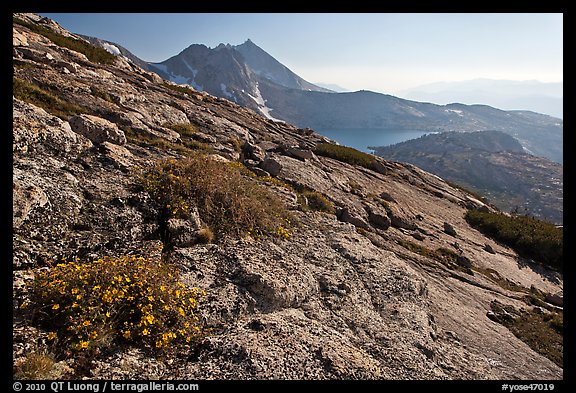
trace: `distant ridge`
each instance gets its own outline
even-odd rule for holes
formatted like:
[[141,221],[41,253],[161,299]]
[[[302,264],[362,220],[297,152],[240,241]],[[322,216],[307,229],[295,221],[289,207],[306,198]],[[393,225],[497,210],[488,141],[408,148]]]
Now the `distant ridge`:
[[399,96],[407,99],[444,104],[459,102],[467,104],[486,104],[506,110],[528,110],[556,117],[563,118],[563,83],[546,83],[533,80],[522,81],[506,80],[496,80],[484,78],[457,82],[438,82],[415,87],[398,92]]
[[498,131],[484,131],[482,132],[462,133],[450,132],[426,135],[420,138],[385,147],[373,147],[376,154],[390,160],[410,163],[452,182],[460,184],[485,196],[503,211],[516,211],[559,224],[563,224],[563,166],[545,159],[526,153],[518,141],[509,135]]

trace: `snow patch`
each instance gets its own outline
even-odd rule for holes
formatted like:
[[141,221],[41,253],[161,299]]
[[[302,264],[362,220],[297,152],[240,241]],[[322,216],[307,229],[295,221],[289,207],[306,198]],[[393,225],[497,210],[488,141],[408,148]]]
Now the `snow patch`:
[[277,119],[270,115],[270,111],[274,110],[273,109],[266,106],[265,100],[263,98],[260,91],[257,83],[256,82],[255,90],[256,96],[253,96],[247,93],[249,97],[253,99],[256,103],[258,106],[261,113],[267,118],[273,121],[278,122],[284,123],[284,121],[279,119]]
[[232,93],[227,90],[227,86],[223,83],[220,83],[220,86],[221,90],[225,97],[237,103],[236,98]]
[[454,109],[445,109],[446,112],[451,112],[455,113],[460,116],[463,116],[463,112],[462,110]]
[[102,46],[105,50],[114,55],[119,56],[121,53],[120,49],[114,45],[111,44],[106,42],[102,42]]
[[[180,84],[185,84],[191,86],[198,91],[202,91],[204,90],[202,86],[197,84],[194,79],[180,75],[175,74],[169,71],[167,65],[159,63],[150,63],[153,67],[157,68],[168,75],[169,80],[175,83]],[[190,68],[193,73],[194,77],[196,76],[197,70],[193,70],[185,61],[185,63],[189,69]]]
[[193,76],[195,79],[198,72],[198,70],[191,67],[189,63],[182,57],[181,59],[185,66],[192,72]]

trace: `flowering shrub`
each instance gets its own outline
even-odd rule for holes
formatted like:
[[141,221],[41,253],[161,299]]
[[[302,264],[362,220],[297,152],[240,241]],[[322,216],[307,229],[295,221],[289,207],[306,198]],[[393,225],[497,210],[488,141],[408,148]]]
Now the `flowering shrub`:
[[39,272],[30,284],[30,300],[21,306],[30,309],[37,323],[50,331],[48,338],[64,351],[83,351],[101,349],[115,344],[130,343],[163,352],[180,343],[184,344],[193,342],[203,335],[196,312],[201,297],[205,295],[204,291],[196,288],[188,289],[179,281],[173,269],[160,261],[130,255],[118,258],[107,257],[88,263],[80,263],[76,261],[61,263],[49,270]]

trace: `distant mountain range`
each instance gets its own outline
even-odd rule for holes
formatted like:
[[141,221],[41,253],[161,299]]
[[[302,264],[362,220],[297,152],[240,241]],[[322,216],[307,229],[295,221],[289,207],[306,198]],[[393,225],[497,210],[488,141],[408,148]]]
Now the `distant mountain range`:
[[129,59],[166,79],[176,83],[189,85],[197,89],[253,109],[272,120],[289,122],[300,127],[308,127],[319,130],[334,128],[365,128],[378,130],[382,132],[403,130],[436,132],[447,131],[460,131],[464,132],[494,130],[503,131],[517,138],[528,151],[556,162],[563,163],[563,120],[529,111],[505,111],[484,105],[469,105],[459,104],[441,105],[412,101],[384,94],[367,91],[337,93],[331,90],[306,81],[283,65],[250,40],[240,45],[221,44],[214,48],[209,48],[204,45],[194,44],[163,62],[151,63],[138,59],[132,54],[126,54],[121,47],[108,41],[98,40],[100,45],[115,46]]
[[528,110],[556,117],[563,118],[563,83],[545,83],[534,80],[518,81],[506,80],[480,79],[456,82],[438,82],[419,86],[401,91],[397,94],[406,99],[443,104],[447,104],[456,102],[468,104],[484,104],[506,110]]
[[501,210],[507,211],[516,210],[522,214],[527,214],[559,224],[563,223],[563,167],[549,160],[526,153],[519,142],[509,135],[498,131],[484,131],[468,133],[447,132],[436,134],[429,134],[416,139],[385,147],[373,147],[376,154],[390,160],[410,163],[439,176],[446,180],[462,185],[486,197]]

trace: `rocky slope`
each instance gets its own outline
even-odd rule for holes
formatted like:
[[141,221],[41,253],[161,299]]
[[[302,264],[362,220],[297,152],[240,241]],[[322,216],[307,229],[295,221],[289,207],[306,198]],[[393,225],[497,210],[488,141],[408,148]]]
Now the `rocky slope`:
[[[520,259],[516,253],[472,229],[463,218],[468,207],[491,208],[443,180],[412,165],[394,163],[381,159],[370,169],[314,154],[315,146],[328,141],[311,130],[272,121],[226,100],[168,83],[120,57],[100,64],[33,31],[37,25],[69,35],[55,23],[30,14],[18,14],[13,30],[14,97],[13,102],[13,367],[20,371],[32,353],[45,350],[49,332],[28,319],[21,306],[28,293],[26,284],[42,271],[50,271],[61,259],[89,261],[107,256],[159,254],[163,240],[159,211],[149,193],[136,185],[134,172],[161,158],[180,159],[199,148],[218,161],[238,162],[260,176],[255,179],[285,203],[297,223],[290,237],[225,236],[205,245],[173,241],[162,253],[163,259],[181,273],[185,285],[203,288],[208,295],[199,308],[204,327],[212,331],[194,348],[177,348],[175,358],[154,358],[141,348],[126,346],[84,360],[73,357],[60,359],[44,374],[51,378],[142,379],[563,379],[562,367],[532,349],[495,319],[490,304],[495,300],[516,310],[537,310],[525,300],[534,291],[552,295],[563,289],[562,275]],[[335,214],[307,209],[298,190],[305,189],[321,193],[335,205]],[[456,262],[439,259],[429,252],[441,248],[452,250]],[[194,132],[175,131],[173,124],[193,126]],[[548,306],[536,309],[549,314]],[[291,183],[292,189],[277,185]]]
[[374,148],[375,153],[389,160],[408,162],[437,175],[449,181],[457,183],[482,195],[504,211],[516,210],[522,214],[527,214],[559,224],[563,224],[563,167],[557,163],[526,153],[518,141],[507,134],[496,131],[485,131],[472,133],[450,133],[430,134],[420,138],[389,146]]

